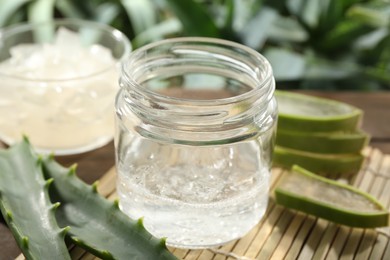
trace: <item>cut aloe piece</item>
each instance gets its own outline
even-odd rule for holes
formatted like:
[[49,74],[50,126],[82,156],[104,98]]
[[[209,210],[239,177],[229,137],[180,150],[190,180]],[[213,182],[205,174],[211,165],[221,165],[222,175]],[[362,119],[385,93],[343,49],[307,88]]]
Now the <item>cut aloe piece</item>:
[[301,94],[282,91],[276,91],[275,94],[278,104],[279,114],[278,125],[279,129],[294,131],[313,132],[353,131],[357,129],[362,116],[362,111],[355,107],[342,102]]
[[325,174],[339,174],[354,173],[358,172],[362,164],[364,157],[360,154],[323,154],[306,152],[298,150],[291,149],[279,146],[276,146],[274,150],[273,157],[273,165],[282,167],[290,169],[293,165],[297,164],[307,169],[318,173]]
[[371,228],[385,226],[389,225],[389,211],[373,197],[367,193],[365,193],[349,185],[343,184],[317,175],[298,166],[293,166],[290,172],[286,174],[278,184],[275,190],[276,203],[284,206],[293,209],[341,224],[354,227]]
[[338,154],[357,153],[361,151],[367,143],[369,138],[367,134],[361,131],[349,132],[333,132],[329,133],[319,132],[303,132],[289,131],[278,129],[276,137],[276,145],[298,150],[316,153],[332,154]]

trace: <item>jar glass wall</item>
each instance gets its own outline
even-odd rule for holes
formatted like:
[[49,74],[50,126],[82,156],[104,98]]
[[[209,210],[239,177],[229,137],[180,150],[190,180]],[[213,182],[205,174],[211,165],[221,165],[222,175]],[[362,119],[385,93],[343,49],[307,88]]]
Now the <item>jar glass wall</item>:
[[116,133],[115,140],[118,176],[117,187],[121,209],[135,219],[143,217],[145,226],[154,236],[167,238],[168,245],[190,248],[201,248],[219,245],[245,235],[263,217],[268,201],[269,179],[277,113],[277,107],[273,94],[275,86],[271,67],[265,58],[250,48],[228,41],[205,38],[177,38],[150,44],[133,52],[123,66],[120,81],[121,88],[116,99]]

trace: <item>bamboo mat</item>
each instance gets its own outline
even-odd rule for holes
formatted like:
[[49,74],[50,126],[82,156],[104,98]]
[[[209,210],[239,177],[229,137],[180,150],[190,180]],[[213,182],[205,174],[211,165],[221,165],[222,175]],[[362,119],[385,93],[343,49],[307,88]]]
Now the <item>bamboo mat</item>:
[[[304,260],[311,259],[390,259],[390,227],[378,229],[360,229],[343,226],[287,209],[275,204],[273,197],[273,190],[283,174],[283,170],[276,168],[272,170],[271,195],[267,211],[262,221],[242,238],[215,249],[205,250],[191,250],[168,248],[180,259],[218,260],[223,259],[300,259]],[[390,155],[384,155],[379,150],[368,148],[364,150],[366,160],[362,170],[355,176],[339,180],[346,181],[379,199],[383,205],[390,209]],[[100,179],[98,189],[101,194],[111,199],[116,199],[115,186],[115,169],[113,168]],[[70,251],[72,259],[99,259],[77,247],[72,247]]]

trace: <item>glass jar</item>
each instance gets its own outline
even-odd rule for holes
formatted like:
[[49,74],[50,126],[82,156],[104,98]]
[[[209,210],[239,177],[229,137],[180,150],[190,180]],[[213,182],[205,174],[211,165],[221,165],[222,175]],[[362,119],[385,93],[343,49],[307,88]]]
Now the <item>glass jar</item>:
[[114,138],[114,104],[115,96],[118,90],[118,81],[121,60],[131,52],[130,42],[124,34],[113,28],[99,23],[73,19],[61,19],[46,22],[18,24],[2,29],[0,35],[0,140],[10,145],[21,139],[23,135],[27,135],[34,146],[39,152],[59,155],[72,154],[84,152],[103,146]]
[[272,70],[268,61],[256,51],[239,44],[222,40],[206,38],[176,38],[153,43],[134,51],[123,65],[120,82],[121,88],[116,97],[116,131],[115,140],[118,176],[117,187],[121,209],[132,218],[137,219],[143,216],[146,229],[157,237],[166,237],[168,245],[187,248],[203,248],[216,246],[241,237],[257,224],[264,214],[267,206],[271,163],[277,117],[277,105],[273,95],[275,86]]

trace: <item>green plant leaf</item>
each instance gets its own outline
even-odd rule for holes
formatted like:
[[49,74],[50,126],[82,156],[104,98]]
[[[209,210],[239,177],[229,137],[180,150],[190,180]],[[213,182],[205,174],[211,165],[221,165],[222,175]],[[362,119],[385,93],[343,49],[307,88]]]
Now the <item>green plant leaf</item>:
[[300,54],[286,49],[278,48],[267,48],[265,52],[264,51],[264,55],[269,61],[273,69],[274,76],[276,80],[293,80],[298,79],[303,77],[305,73],[306,62],[304,56]]
[[87,1],[73,0],[69,0],[67,1],[71,1],[80,12],[84,14],[84,19],[93,19],[96,17],[95,10],[96,2],[92,0]]
[[44,22],[53,20],[55,18],[53,18],[55,3],[56,0],[35,0],[29,5],[28,12],[28,20],[31,22]]
[[241,31],[249,21],[260,9],[262,5],[262,1],[254,0],[248,0],[244,1],[240,0],[234,0],[234,11],[232,25],[233,30],[237,32]]
[[383,1],[371,1],[369,2],[355,5],[350,8],[347,13],[347,16],[355,19],[363,23],[366,23],[372,26],[379,27],[388,27],[390,24],[390,3]]
[[120,210],[117,202],[111,202],[97,193],[97,185],[88,185],[77,177],[75,167],[65,168],[56,162],[52,157],[43,158],[43,164],[44,174],[49,178],[53,178],[53,185],[49,192],[52,200],[60,202],[60,206],[57,210],[56,217],[59,226],[69,226],[68,237],[77,245],[103,259],[148,259],[175,260],[178,259],[167,250],[164,239],[158,239],[152,236],[142,225],[142,219],[138,221],[131,219]]
[[59,1],[56,1],[56,7],[62,14],[65,17],[72,18],[85,19],[89,16],[84,12],[83,13],[84,8],[77,8],[79,7],[75,4],[74,4],[72,0],[63,0]]
[[359,51],[363,50],[372,49],[376,47],[386,36],[390,35],[390,32],[388,28],[379,28],[375,30],[360,37],[356,40],[353,47]]
[[284,43],[287,41],[298,42],[303,42],[307,40],[309,36],[305,29],[295,20],[291,17],[284,17],[280,16],[271,24],[271,28],[268,33],[268,37],[273,40],[275,40]]
[[363,0],[321,0],[321,9],[319,19],[318,27],[317,29],[318,33],[325,33],[337,26],[340,22],[344,20],[346,10],[355,3],[362,1]]
[[8,20],[15,15],[16,12],[17,14],[18,9],[31,0],[11,0],[13,1],[7,0],[0,0],[0,28],[5,26],[6,25],[7,25]]
[[353,19],[348,19],[350,20],[345,20],[337,24],[337,26],[328,32],[316,45],[319,50],[324,52],[328,52],[341,51],[344,49],[350,48],[357,39],[362,36],[374,30],[373,26],[369,26]]
[[341,1],[337,0],[324,0],[326,1],[322,1],[322,8],[319,21],[319,26],[322,32],[326,32],[333,28],[333,27],[339,23],[342,17],[343,10],[342,7],[343,5]]
[[120,10],[119,6],[113,3],[107,2],[100,4],[96,9],[96,18],[95,20],[102,23],[109,24],[119,15],[120,11]]
[[356,62],[345,60],[340,60],[338,61],[327,59],[310,54],[306,54],[305,58],[307,62],[307,68],[305,73],[304,78],[309,79],[325,79],[338,80],[357,75],[361,72],[362,68]]
[[321,3],[323,3],[323,0],[290,0],[285,2],[290,12],[296,16],[297,16],[299,21],[307,27],[313,28],[317,26],[318,25],[321,8]]
[[221,34],[214,21],[208,12],[205,6],[193,0],[185,0],[187,1],[179,0],[166,0],[168,6],[178,18],[181,22],[183,26],[184,30],[183,34],[190,36],[198,36],[211,37],[220,38]]
[[234,0],[227,0],[225,4],[226,13],[226,17],[224,23],[224,30],[232,32],[233,30],[234,14],[235,8],[235,4]]
[[133,39],[132,44],[135,48],[139,47],[152,41],[157,38],[160,39],[166,38],[167,36],[177,34],[182,31],[182,25],[178,19],[176,18],[172,18],[165,20],[162,22],[151,27],[139,34]]
[[[55,0],[36,0],[31,3],[28,7],[28,18],[29,22],[33,23],[46,22],[52,21],[54,19],[53,15],[54,15]],[[35,40],[38,42],[46,42],[52,40],[54,35],[54,26],[46,25],[45,26],[37,27],[34,33]]]
[[26,137],[23,141],[14,145],[8,149],[0,149],[0,210],[18,245],[26,258],[27,259],[58,259],[71,260],[64,239],[64,233],[59,227],[55,217],[56,205],[51,203],[48,190],[53,180],[45,180],[42,169],[42,161],[32,150],[32,149]]
[[272,9],[267,7],[263,7],[248,23],[239,34],[243,43],[251,48],[258,49],[262,47],[266,41],[271,30],[273,22],[278,18],[276,11]]
[[121,2],[126,11],[131,22],[134,33],[136,35],[141,33],[156,23],[156,17],[155,10],[152,4],[149,0],[121,0]]
[[316,173],[307,170],[295,164],[290,171],[284,174],[281,180],[277,185],[275,189],[275,193],[276,203],[287,207],[341,224],[353,227],[370,228],[388,226],[390,221],[389,212],[376,198],[367,193],[360,190],[353,186],[321,176]]
[[303,54],[282,48],[269,47],[264,52],[264,56],[268,59],[272,66],[274,75],[276,80],[279,81],[306,79],[317,79],[338,80],[357,75],[362,72],[362,67],[354,62],[346,60],[334,61],[319,57],[310,52]]

